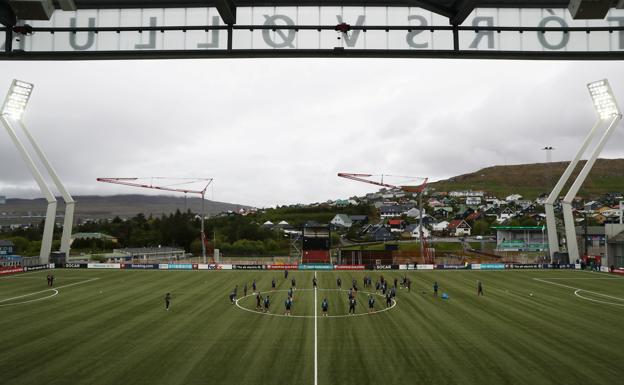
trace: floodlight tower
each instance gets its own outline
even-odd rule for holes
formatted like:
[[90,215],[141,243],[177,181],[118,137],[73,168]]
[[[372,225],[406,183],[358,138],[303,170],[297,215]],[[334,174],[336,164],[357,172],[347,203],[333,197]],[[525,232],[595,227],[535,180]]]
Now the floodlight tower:
[[1,110],[0,119],[7,130],[15,146],[22,157],[47,201],[46,220],[45,218],[44,230],[40,252],[40,263],[44,264],[48,263],[52,245],[53,230],[54,226],[56,211],[56,199],[47,185],[37,167],[13,128],[11,123],[20,122],[29,100],[33,89],[33,85],[19,80],[14,80],[10,88]]
[[554,212],[554,204],[566,183],[583,155],[601,127],[608,121],[608,127],[582,170],[565,197],[562,203],[567,244],[568,255],[571,262],[579,258],[571,203],[617,124],[622,117],[608,82],[606,79],[588,84],[588,88],[598,115],[598,119],[593,126],[575,156],[562,175],[550,194],[545,204],[550,257],[552,262],[555,253],[559,251],[559,245]]
[[608,81],[605,79],[588,84],[588,88],[593,101],[594,106],[601,122],[608,122],[608,126],[586,163],[563,200],[562,204],[566,236],[566,242],[567,250],[570,262],[579,259],[578,244],[576,238],[575,226],[572,208],[572,202],[593,166],[597,158],[600,154],[615,128],[621,120],[622,116]]

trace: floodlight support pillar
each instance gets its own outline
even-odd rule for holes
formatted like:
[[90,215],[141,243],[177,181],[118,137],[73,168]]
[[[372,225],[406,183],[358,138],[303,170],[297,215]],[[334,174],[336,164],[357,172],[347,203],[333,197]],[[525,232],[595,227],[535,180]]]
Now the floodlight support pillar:
[[15,146],[22,157],[39,187],[47,202],[46,219],[45,217],[44,229],[40,251],[40,264],[48,264],[51,251],[56,212],[56,199],[51,191],[45,182],[43,177],[23,144],[16,134],[8,118],[4,115],[0,115],[0,119],[7,130]]
[[595,123],[591,130],[590,130],[583,143],[572,160],[567,167],[548,197],[545,203],[545,212],[546,216],[549,251],[551,262],[553,262],[555,253],[559,252],[559,244],[554,209],[554,205],[569,178],[589,145],[592,141],[603,121],[599,119]]
[[579,190],[582,184],[585,180],[614,130],[622,118],[622,114],[617,114],[612,117],[608,127],[600,139],[594,150],[568,192],[564,198],[562,203],[566,236],[566,243],[569,260],[571,262],[579,259],[578,243],[576,237],[575,224],[572,209],[572,202]]
[[58,175],[46,156],[41,147],[22,121],[18,120],[19,124],[45,168],[51,177],[54,183],[61,194],[66,204],[63,229],[61,240],[60,251],[65,253],[66,257],[69,257],[70,247],[70,240],[72,233],[74,208],[75,202],[61,181]]

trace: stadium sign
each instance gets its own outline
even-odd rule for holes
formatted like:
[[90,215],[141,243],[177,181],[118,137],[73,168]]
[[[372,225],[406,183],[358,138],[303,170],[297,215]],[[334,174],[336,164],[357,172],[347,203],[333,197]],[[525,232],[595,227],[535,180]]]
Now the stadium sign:
[[0,59],[57,58],[179,57],[276,56],[422,56],[513,57],[524,58],[537,57],[622,58],[624,54],[624,9],[611,9],[604,20],[573,20],[566,8],[551,9],[477,8],[460,26],[450,26],[446,17],[415,7],[238,7],[236,25],[225,25],[215,8],[105,9],[83,9],[72,12],[55,11],[50,21],[25,21],[33,29],[24,34],[15,34],[10,47],[4,43],[6,30],[0,30],[0,51],[13,51],[0,54]]

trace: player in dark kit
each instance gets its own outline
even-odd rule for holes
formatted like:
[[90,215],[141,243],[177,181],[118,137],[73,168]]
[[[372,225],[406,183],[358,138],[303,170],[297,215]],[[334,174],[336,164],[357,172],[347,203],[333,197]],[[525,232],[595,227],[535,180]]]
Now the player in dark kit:
[[50,275],[50,286],[52,287],[54,283],[54,279],[55,279],[54,275]]
[[246,297],[247,295],[248,287],[246,282],[243,289],[244,291],[244,296]]
[[255,278],[252,283],[252,287],[254,294],[256,291],[256,283]]
[[262,303],[262,298],[260,292],[258,292],[256,296],[256,301],[257,305],[256,306],[256,310],[261,310],[262,308],[261,301]]
[[410,291],[411,293],[411,281],[408,277],[406,280],[406,285],[409,293]]
[[438,295],[438,291],[439,287],[437,281],[435,281],[433,287],[434,292],[434,296],[437,297]]
[[477,294],[478,296],[482,296],[484,295],[483,290],[482,282],[481,281],[477,281]]
[[269,311],[270,304],[270,300],[268,294],[264,299],[264,311],[265,313]]
[[51,286],[51,276],[49,273],[47,276],[47,286]]
[[341,289],[341,282],[342,282],[340,277],[338,277],[336,281],[337,285],[338,288]]
[[389,292],[387,295],[386,293],[386,307],[390,307],[392,304],[392,297]]
[[324,298],[321,305],[322,309],[322,312],[323,316],[328,316],[328,303],[327,298]]
[[233,304],[234,304],[236,299],[237,293],[236,295],[237,288],[236,288],[230,293],[229,297],[232,305]]
[[371,295],[369,295],[368,303],[369,307],[369,308],[368,312],[370,313],[374,311],[374,304],[375,300],[373,296]]
[[294,295],[293,290],[294,289],[290,288],[288,290],[288,297],[290,298],[294,298]]
[[167,311],[169,310],[171,301],[171,297],[170,293],[166,293],[165,300],[165,307]]
[[354,297],[349,300],[349,314],[355,315],[356,300]]
[[291,287],[295,289],[296,289],[296,283],[295,278],[292,278],[291,283]]
[[272,280],[271,286],[273,291],[274,290],[275,290],[276,285],[276,281],[274,277]]
[[288,270],[284,270],[284,278],[286,279],[288,278],[288,274],[289,274]]
[[317,288],[317,278],[315,277],[313,277],[313,288]]
[[292,298],[288,297],[285,302],[285,315],[291,315]]

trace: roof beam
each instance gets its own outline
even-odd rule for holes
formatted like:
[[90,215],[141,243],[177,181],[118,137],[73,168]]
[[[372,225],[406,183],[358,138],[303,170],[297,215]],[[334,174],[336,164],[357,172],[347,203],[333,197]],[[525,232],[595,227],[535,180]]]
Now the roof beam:
[[456,10],[453,16],[450,17],[450,24],[454,25],[458,25],[462,24],[474,9],[475,9],[477,1],[475,0],[459,0],[455,8]]
[[60,6],[63,11],[76,11],[77,9],[74,0],[58,0],[58,2]]
[[214,4],[218,11],[222,19],[225,24],[232,25],[236,23],[236,6],[232,0],[214,0]]
[[[449,18],[454,16],[455,13],[451,9],[427,0],[418,0],[413,2],[413,6],[422,8]],[[411,4],[408,6],[412,6]]]
[[13,10],[9,5],[8,2],[0,2],[0,23],[7,27],[13,27],[16,23],[16,16]]

